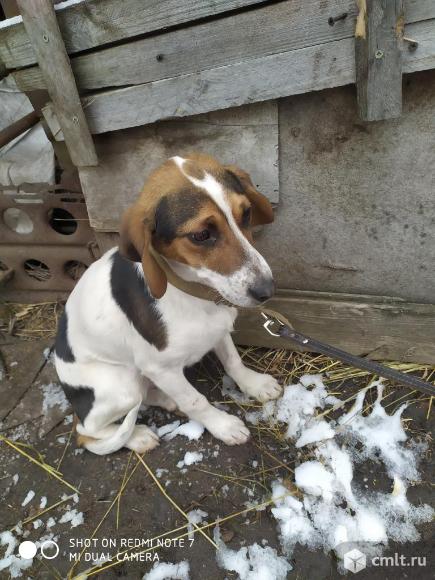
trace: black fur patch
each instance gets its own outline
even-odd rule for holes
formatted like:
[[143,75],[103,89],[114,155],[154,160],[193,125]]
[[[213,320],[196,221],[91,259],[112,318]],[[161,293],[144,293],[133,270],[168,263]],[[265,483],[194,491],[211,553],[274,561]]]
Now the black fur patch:
[[136,264],[122,257],[118,252],[114,252],[112,259],[111,277],[110,281],[113,298],[137,331],[142,337],[159,350],[163,350],[167,345],[167,341],[166,330],[159,314],[155,308],[156,301],[151,295],[144,279],[137,271]]
[[245,194],[245,189],[243,185],[237,176],[233,172],[229,170],[224,170],[226,171],[218,176],[218,180],[223,184],[225,188],[231,191],[240,194]]
[[66,362],[74,362],[75,358],[70,345],[68,341],[67,333],[68,323],[68,318],[65,310],[59,321],[57,334],[55,344],[55,352],[57,356],[61,359]]
[[172,195],[164,197],[161,199],[156,209],[155,220],[155,231],[154,235],[160,240],[167,244],[174,240],[177,237],[180,227],[196,215],[204,204],[209,199],[206,194],[186,187],[186,188]]
[[76,387],[72,387],[62,382],[61,384],[67,398],[80,421],[83,424],[93,405],[95,400],[94,390],[88,387],[80,386]]

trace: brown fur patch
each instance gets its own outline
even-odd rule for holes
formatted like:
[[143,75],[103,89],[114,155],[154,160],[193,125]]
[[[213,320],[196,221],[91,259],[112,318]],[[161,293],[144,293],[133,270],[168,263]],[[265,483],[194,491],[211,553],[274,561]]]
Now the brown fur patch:
[[77,446],[86,448],[86,445],[93,442],[97,441],[97,439],[87,436],[77,433],[76,438]]

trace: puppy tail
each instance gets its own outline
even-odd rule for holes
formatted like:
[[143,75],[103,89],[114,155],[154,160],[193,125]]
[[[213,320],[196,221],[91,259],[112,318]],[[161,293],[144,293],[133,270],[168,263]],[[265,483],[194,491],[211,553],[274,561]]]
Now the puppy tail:
[[88,437],[84,434],[80,434],[80,431],[78,427],[78,437],[79,445],[81,442],[85,448],[98,455],[104,455],[112,453],[124,447],[132,435],[136,422],[138,414],[142,401],[139,401],[137,405],[129,411],[115,433],[111,436],[105,439],[100,439]]

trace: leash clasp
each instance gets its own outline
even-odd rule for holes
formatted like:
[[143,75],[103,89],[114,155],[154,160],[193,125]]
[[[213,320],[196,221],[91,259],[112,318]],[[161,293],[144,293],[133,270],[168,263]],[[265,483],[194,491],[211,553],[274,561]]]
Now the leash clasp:
[[277,322],[281,327],[286,326],[281,321],[275,318],[272,318],[263,312],[261,312],[262,315],[265,320],[264,324],[263,325],[264,329],[272,336],[279,337],[282,335],[279,333],[273,332],[270,327]]

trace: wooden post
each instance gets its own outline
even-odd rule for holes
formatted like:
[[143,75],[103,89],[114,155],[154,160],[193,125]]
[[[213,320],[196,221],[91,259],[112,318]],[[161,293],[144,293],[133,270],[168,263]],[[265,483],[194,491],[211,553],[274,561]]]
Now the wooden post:
[[14,139],[32,127],[39,122],[39,116],[36,111],[32,111],[23,117],[19,119],[1,131],[0,132],[0,149],[9,143]]
[[66,143],[73,163],[77,166],[96,166],[98,162],[93,142],[82,107],[75,81],[57,21],[52,2],[48,0],[16,0],[23,18],[24,26],[36,55],[46,86],[55,108],[57,117],[62,128]]
[[403,0],[357,0],[360,11],[357,21],[355,36],[356,81],[359,112],[361,119],[369,121],[399,117],[402,109],[402,48],[404,24],[404,17]]

